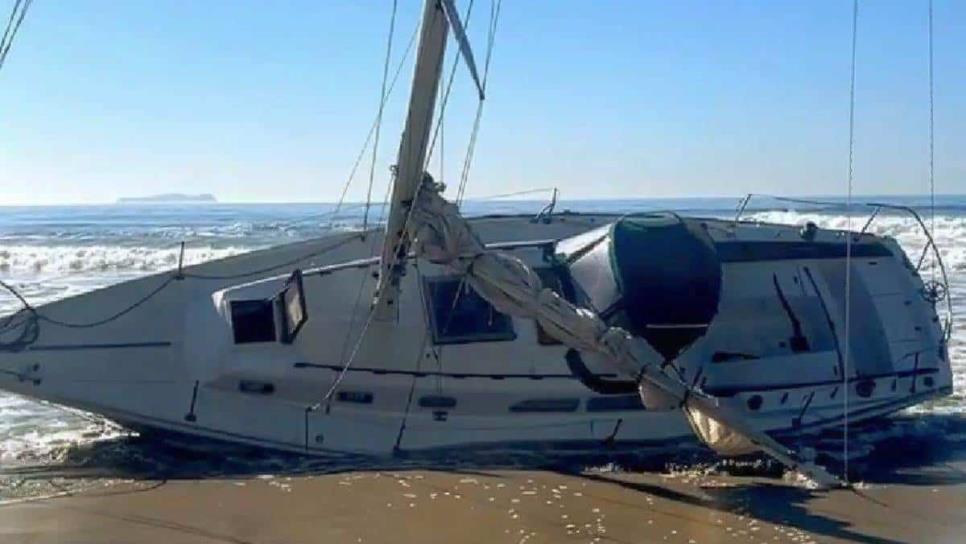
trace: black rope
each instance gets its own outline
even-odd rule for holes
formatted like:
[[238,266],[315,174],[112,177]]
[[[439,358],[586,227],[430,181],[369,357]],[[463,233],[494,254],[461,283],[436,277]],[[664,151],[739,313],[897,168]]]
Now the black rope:
[[[461,59],[458,53],[454,59],[440,105],[439,119],[433,133],[427,154],[426,162],[427,166],[430,162],[436,145],[437,137],[441,134],[442,121],[455,77],[455,74]],[[472,11],[474,4],[474,0],[470,0],[463,18],[464,31],[468,30],[471,19]]]
[[13,41],[20,27],[33,0],[16,0],[3,35],[2,39],[0,39],[0,68],[1,70],[12,46]]
[[157,287],[146,295],[130,305],[110,316],[105,318],[90,322],[71,322],[55,319],[41,313],[35,308],[16,290],[11,286],[0,280],[0,287],[2,287],[18,299],[23,305],[22,311],[29,312],[32,316],[38,320],[67,328],[90,328],[102,325],[120,318],[143,304],[167,287],[172,282],[175,280],[175,275],[170,276]]
[[[462,203],[474,154],[483,112],[484,101],[481,97],[477,104],[477,109],[464,161],[456,202],[459,207]],[[488,33],[488,42],[481,87],[485,94],[488,76],[498,21],[503,0],[495,0],[491,5],[491,15]]]
[[[846,242],[844,330],[844,365],[843,380],[844,384],[843,409],[844,428],[843,437],[843,452],[844,460],[843,479],[848,485],[849,479],[848,471],[849,463],[849,420],[848,416],[849,404],[848,382],[851,335],[851,294],[852,284],[851,275],[852,243],[853,237],[850,233],[846,238]],[[851,232],[853,187],[854,181],[854,154],[855,100],[857,26],[859,6],[859,0],[853,0],[851,48],[850,83],[849,91],[848,168],[846,211],[847,231]]]
[[392,14],[391,15],[388,34],[380,95],[380,101],[375,126],[375,131],[372,149],[372,157],[370,167],[365,209],[363,220],[363,230],[365,231],[368,226],[368,219],[371,205],[372,191],[374,181],[379,142],[384,111],[387,98],[387,92],[386,88],[391,57],[393,39],[397,12],[398,0],[393,0]]
[[[929,98],[929,179],[930,201],[930,231],[936,232],[935,215],[935,185],[934,152],[934,84],[933,23],[933,1],[929,0],[928,7],[928,76]],[[931,277],[935,281],[936,269],[936,260],[933,256],[931,270]]]
[[2,38],[0,38],[0,54],[6,47],[7,41],[15,22],[20,5],[22,0],[16,0],[7,22]]

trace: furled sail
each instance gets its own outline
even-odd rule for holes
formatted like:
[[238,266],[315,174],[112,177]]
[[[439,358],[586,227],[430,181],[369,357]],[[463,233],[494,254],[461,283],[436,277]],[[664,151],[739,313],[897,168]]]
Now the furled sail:
[[820,485],[830,486],[838,481],[821,468],[798,460],[793,452],[763,433],[756,430],[738,413],[717,399],[693,390],[677,378],[666,373],[662,364],[667,356],[642,337],[636,337],[622,327],[608,325],[596,312],[574,304],[549,289],[544,289],[536,273],[522,261],[506,253],[487,250],[454,205],[441,196],[442,187],[426,174],[416,194],[408,233],[417,256],[447,266],[465,277],[465,281],[500,312],[537,321],[545,331],[573,349],[600,357],[623,374],[634,378],[639,384],[644,401],[675,399],[688,416],[698,437],[717,451],[728,455],[763,450],[788,466],[803,473]]

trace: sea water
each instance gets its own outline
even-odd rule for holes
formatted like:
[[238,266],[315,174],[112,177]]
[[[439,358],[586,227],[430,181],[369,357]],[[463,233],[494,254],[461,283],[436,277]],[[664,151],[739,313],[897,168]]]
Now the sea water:
[[[192,264],[322,235],[333,230],[359,229],[364,221],[377,224],[384,210],[377,206],[366,211],[363,205],[303,204],[152,204],[0,207],[0,279],[14,286],[33,304],[40,304],[144,275],[177,268],[184,242],[184,264]],[[966,415],[966,196],[940,196],[931,207],[929,197],[876,198],[871,200],[915,207],[931,230],[947,267],[955,323],[950,351],[955,377],[953,396],[909,410],[903,417],[911,423],[898,432],[931,433],[963,432]],[[61,460],[72,448],[122,435],[126,431],[96,417],[0,392],[0,467]],[[861,229],[873,209],[856,203],[848,215],[841,199],[821,199],[829,205],[761,199],[751,201],[744,213],[744,218],[801,225],[811,221],[823,227]],[[734,218],[739,199],[662,199],[571,201],[557,202],[555,210],[619,213],[672,210],[688,215]],[[870,231],[896,238],[915,263],[927,241],[918,223],[908,214],[884,210],[871,225]],[[539,213],[547,201],[496,200],[466,201],[464,214]],[[0,317],[20,308],[18,300],[0,290]],[[897,430],[885,433],[893,439]]]

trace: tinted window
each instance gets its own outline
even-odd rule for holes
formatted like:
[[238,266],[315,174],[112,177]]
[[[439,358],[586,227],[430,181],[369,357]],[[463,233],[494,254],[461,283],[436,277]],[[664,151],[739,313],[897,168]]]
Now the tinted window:
[[259,342],[274,342],[276,338],[273,304],[271,299],[265,300],[246,300],[234,301],[230,303],[232,327],[236,344]]
[[586,405],[587,412],[629,411],[645,409],[639,394],[631,394],[629,395],[621,395],[589,398]]
[[295,270],[287,281],[284,289],[276,298],[280,311],[282,331],[281,340],[285,343],[292,343],[301,328],[308,319],[302,280],[301,270]]
[[576,411],[579,405],[579,399],[571,398],[561,398],[559,399],[550,398],[546,399],[533,399],[521,401],[514,404],[509,407],[510,412],[538,412],[542,413],[553,412],[571,412]]
[[428,278],[425,284],[425,296],[434,342],[438,344],[509,340],[513,340],[515,336],[511,318],[497,311],[467,284],[456,277]]

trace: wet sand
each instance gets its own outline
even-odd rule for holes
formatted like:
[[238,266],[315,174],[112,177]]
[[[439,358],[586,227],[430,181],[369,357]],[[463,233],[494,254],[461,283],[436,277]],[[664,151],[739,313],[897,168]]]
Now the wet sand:
[[603,472],[564,473],[525,470],[463,471],[364,471],[319,475],[131,481],[95,486],[59,497],[13,500],[0,505],[0,543],[62,543],[140,542],[151,543],[477,542],[481,543],[620,542],[714,543],[719,542],[963,542],[966,537],[966,462],[954,461],[894,474],[894,481],[864,485],[853,490],[813,491],[782,479],[707,475]]

